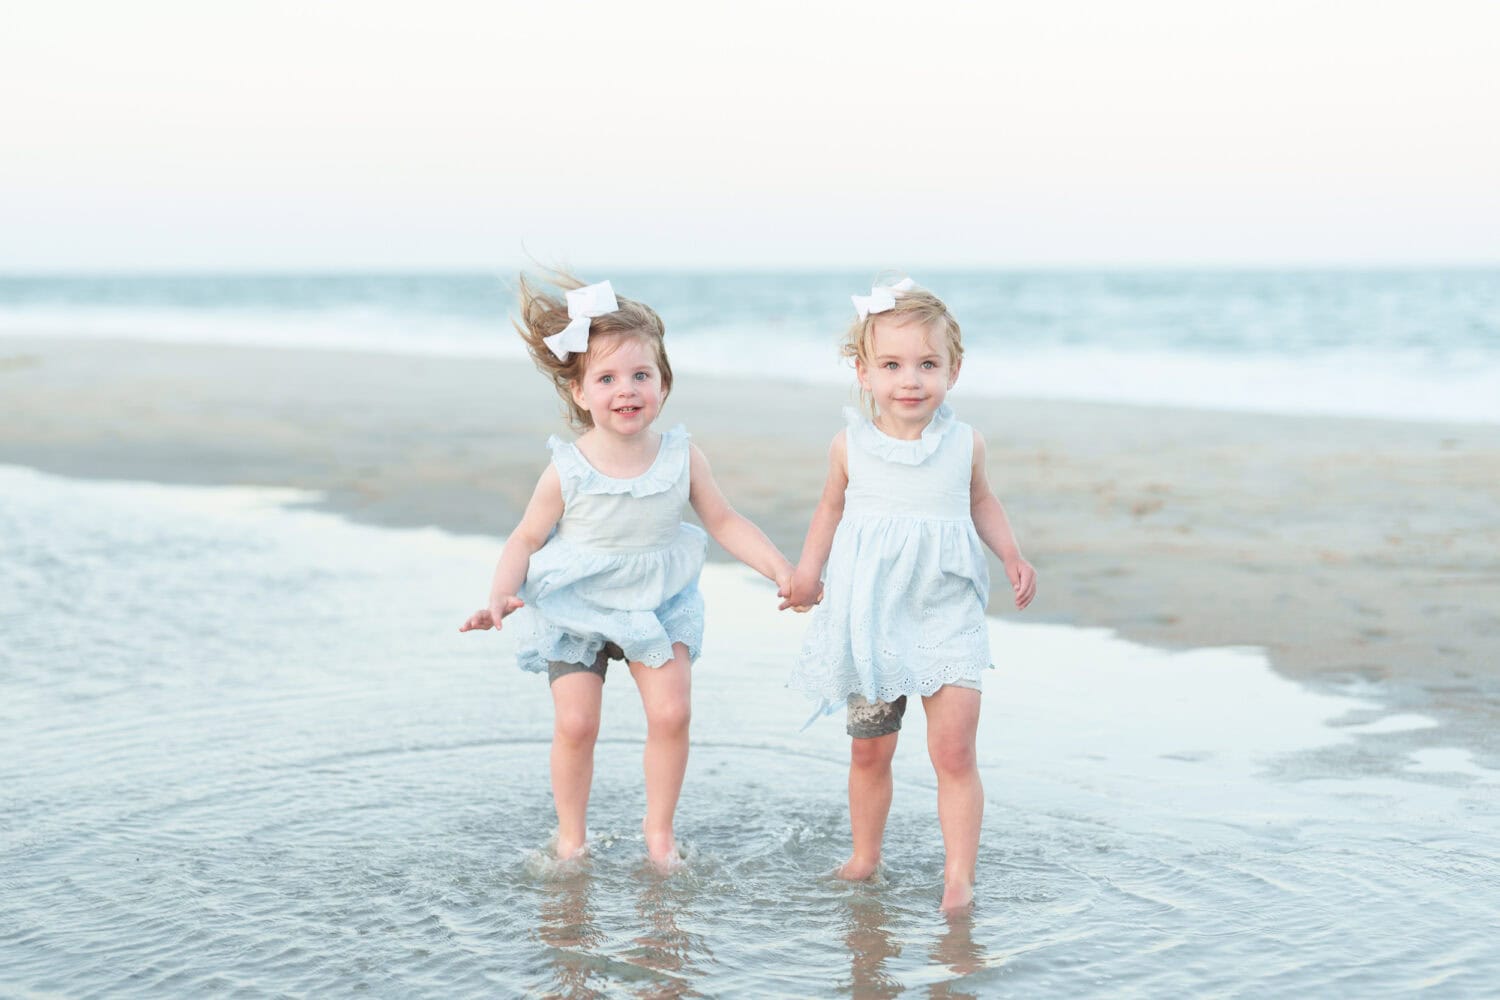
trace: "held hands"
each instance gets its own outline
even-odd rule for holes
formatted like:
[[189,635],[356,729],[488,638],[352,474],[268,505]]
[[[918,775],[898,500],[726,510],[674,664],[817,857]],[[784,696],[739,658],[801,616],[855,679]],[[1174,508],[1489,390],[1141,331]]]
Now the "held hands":
[[805,613],[822,601],[822,587],[821,580],[814,576],[805,578],[795,571],[789,575],[777,578],[779,596],[784,598],[777,610],[791,609],[798,613]]
[[1025,609],[1035,596],[1036,586],[1036,574],[1034,568],[1023,557],[1017,556],[1004,562],[1004,569],[1015,594],[1015,606],[1019,609]]
[[489,608],[478,610],[459,627],[460,632],[479,629],[500,629],[502,619],[525,605],[518,597],[508,595],[493,601]]

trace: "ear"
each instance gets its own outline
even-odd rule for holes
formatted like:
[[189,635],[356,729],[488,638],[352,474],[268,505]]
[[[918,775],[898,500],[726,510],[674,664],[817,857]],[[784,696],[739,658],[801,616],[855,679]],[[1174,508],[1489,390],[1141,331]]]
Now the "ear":
[[583,411],[588,412],[589,408],[586,403],[586,399],[583,393],[581,383],[577,380],[573,380],[569,382],[569,386],[573,401]]
[[953,364],[947,384],[947,388],[951,389],[957,381],[962,365],[962,360],[960,359]]
[[868,370],[864,360],[856,355],[855,362],[856,373],[859,382],[862,388],[867,391],[871,391]]

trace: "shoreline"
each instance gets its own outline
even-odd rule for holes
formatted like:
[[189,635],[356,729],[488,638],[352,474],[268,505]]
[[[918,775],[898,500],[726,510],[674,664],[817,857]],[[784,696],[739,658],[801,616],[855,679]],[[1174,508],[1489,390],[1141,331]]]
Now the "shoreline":
[[[1465,745],[1493,757],[1500,706],[1500,452],[1500,427],[965,396],[962,378],[951,397],[956,411],[987,438],[991,479],[1039,576],[1038,598],[1020,619],[1109,628],[1130,639],[1166,648],[1259,646],[1284,677],[1344,691],[1370,681],[1387,685],[1398,709],[1432,715]],[[324,493],[320,506],[360,522],[396,527],[431,525],[460,533],[502,536],[514,525],[546,460],[545,439],[567,433],[550,387],[525,362],[317,350],[78,338],[0,336],[0,461],[72,477],[297,487]],[[794,560],[824,478],[827,448],[849,394],[838,387],[689,375],[680,378],[663,414],[664,427],[684,422],[709,458],[726,495]],[[997,563],[993,563],[991,614],[1015,614]],[[1430,729],[1394,736],[1424,745],[1442,740]]]

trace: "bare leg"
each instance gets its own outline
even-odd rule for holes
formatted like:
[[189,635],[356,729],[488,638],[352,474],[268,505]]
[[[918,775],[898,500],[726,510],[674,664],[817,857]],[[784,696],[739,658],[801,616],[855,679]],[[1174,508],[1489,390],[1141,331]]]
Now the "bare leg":
[[571,858],[582,849],[586,836],[586,815],[594,764],[593,754],[600,721],[603,679],[596,674],[580,671],[560,676],[550,687],[554,703],[554,734],[551,751],[551,772],[554,801],[558,819],[557,856],[561,859]]
[[852,845],[852,855],[835,873],[841,878],[855,880],[869,878],[879,866],[883,836],[892,800],[892,762],[900,731],[877,737],[852,739],[848,788]]
[[975,747],[981,697],[978,691],[946,685],[923,700],[928,722],[928,750],[937,778],[939,819],[945,847],[944,890],[941,908],[947,912],[962,909],[971,904],[984,802],[982,783],[977,766]]
[[691,671],[687,651],[683,644],[676,643],[673,660],[656,669],[640,663],[631,663],[630,668],[638,686],[646,716],[648,729],[644,754],[644,766],[647,804],[643,830],[649,858],[660,868],[669,868],[677,856],[673,827],[673,820],[686,768],[689,746]]

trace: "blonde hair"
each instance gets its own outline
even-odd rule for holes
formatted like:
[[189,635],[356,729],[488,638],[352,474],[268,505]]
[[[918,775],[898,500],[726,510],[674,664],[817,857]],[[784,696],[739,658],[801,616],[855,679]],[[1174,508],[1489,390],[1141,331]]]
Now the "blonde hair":
[[[840,349],[841,356],[853,362],[872,364],[872,347],[875,324],[881,320],[890,320],[898,324],[917,323],[926,327],[930,335],[937,334],[939,325],[948,350],[950,364],[956,366],[961,362],[963,351],[960,326],[943,301],[926,288],[918,287],[894,293],[895,304],[893,308],[856,319],[846,331]],[[860,401],[871,416],[875,415],[874,399],[860,386]],[[886,283],[885,287],[895,284],[893,280]]]
[[[573,396],[573,386],[582,382],[591,356],[595,356],[595,338],[602,336],[632,337],[645,342],[653,348],[660,373],[663,399],[669,394],[672,384],[672,373],[664,345],[664,326],[656,311],[643,304],[617,295],[617,311],[591,319],[589,351],[570,353],[566,360],[559,360],[543,340],[562,331],[569,321],[565,297],[550,292],[538,281],[522,273],[518,278],[519,316],[512,322],[524,340],[537,370],[549,378],[563,403],[568,424],[580,432],[592,428],[593,420],[589,412],[578,405]],[[565,291],[582,287],[586,283],[564,270],[548,268],[547,277],[550,284]],[[612,342],[607,350],[614,350]]]

